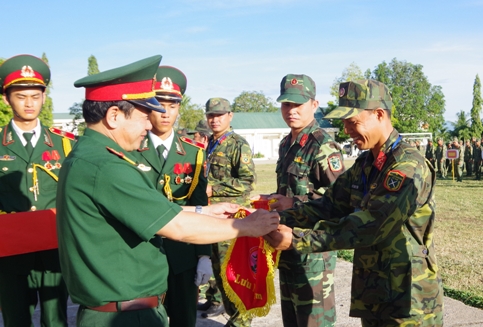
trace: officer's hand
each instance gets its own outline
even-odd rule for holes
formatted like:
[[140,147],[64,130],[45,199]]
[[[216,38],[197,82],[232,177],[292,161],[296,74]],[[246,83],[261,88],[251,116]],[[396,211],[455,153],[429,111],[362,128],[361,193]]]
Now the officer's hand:
[[278,194],[273,194],[268,197],[269,200],[277,200],[274,202],[270,202],[269,206],[271,210],[280,211],[282,211],[293,207],[294,199],[295,198],[291,198]]
[[195,285],[197,286],[208,283],[208,282],[210,278],[213,273],[212,268],[212,264],[210,258],[205,255],[200,257],[198,261],[196,274],[195,279]]
[[214,204],[212,205],[203,207],[203,214],[205,214],[219,218],[227,218],[231,216],[233,214],[237,212],[240,207],[240,205],[232,203],[227,203],[222,203]]
[[285,225],[279,225],[279,227],[274,231],[264,236],[264,239],[273,247],[277,250],[285,250],[293,248],[292,244],[293,236],[292,232],[293,232],[292,228],[288,227]]
[[249,215],[245,218],[236,220],[237,227],[241,232],[242,236],[258,237],[269,233],[277,229],[279,222],[280,216],[275,212],[270,212],[266,210],[262,209],[258,209]]

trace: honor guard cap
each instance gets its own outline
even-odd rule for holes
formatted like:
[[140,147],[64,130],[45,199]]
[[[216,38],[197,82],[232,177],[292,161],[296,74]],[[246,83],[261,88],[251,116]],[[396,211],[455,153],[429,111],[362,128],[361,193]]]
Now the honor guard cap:
[[7,88],[14,86],[27,87],[40,87],[45,88],[50,81],[50,70],[47,64],[41,59],[31,55],[19,55],[7,59],[0,67],[0,81],[3,93]]
[[206,106],[206,114],[224,114],[230,112],[231,112],[231,107],[229,101],[223,98],[211,98],[207,101]]
[[85,77],[74,82],[75,87],[86,87],[86,100],[102,102],[119,101],[127,101],[147,109],[165,113],[164,109],[155,98],[154,86],[155,76],[162,57],[161,55],[156,55],[127,65],[109,70]]
[[301,74],[287,74],[282,80],[280,86],[280,95],[277,99],[278,102],[288,102],[300,104],[306,103],[309,99],[315,99],[316,93],[316,88],[315,83],[309,76]]
[[386,85],[376,80],[368,79],[341,83],[339,86],[339,106],[325,116],[324,119],[346,119],[357,115],[364,110],[371,110],[379,108],[386,110],[391,111],[392,107],[392,99],[389,91]]
[[159,66],[156,75],[156,80],[154,88],[157,100],[181,101],[184,94],[186,90],[187,84],[187,80],[185,75],[179,69],[169,66]]

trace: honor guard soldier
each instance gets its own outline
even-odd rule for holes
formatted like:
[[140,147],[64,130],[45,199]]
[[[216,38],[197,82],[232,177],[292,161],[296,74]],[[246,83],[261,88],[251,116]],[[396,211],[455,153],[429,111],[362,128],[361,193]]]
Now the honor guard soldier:
[[[59,178],[57,205],[58,220],[57,225],[61,267],[72,300],[80,305],[77,316],[77,326],[120,327],[147,327],[168,326],[168,319],[163,304],[167,288],[168,262],[157,236],[169,238],[177,241],[196,244],[209,244],[241,236],[259,236],[277,228],[278,220],[274,212],[268,219],[258,219],[262,212],[258,211],[241,220],[213,218],[207,215],[227,216],[226,212],[237,212],[238,206],[226,204],[201,207],[202,214],[196,212],[193,206],[180,207],[157,190],[148,174],[154,168],[137,162],[130,152],[138,150],[152,125],[148,117],[151,111],[166,112],[156,99],[153,89],[153,81],[162,56],[153,56],[128,65],[85,77],[75,82],[75,87],[86,87],[83,115],[86,123],[86,130],[64,163]],[[188,174],[180,173],[180,178],[186,178]]]
[[[279,157],[276,168],[277,180],[277,189],[276,194],[269,196],[269,200],[276,198],[276,202],[270,205],[270,209],[280,211],[291,208],[311,199],[320,198],[325,191],[345,170],[340,147],[318,124],[314,117],[319,104],[315,98],[316,94],[316,86],[314,81],[307,75],[288,74],[282,79],[280,95],[276,100],[281,103],[281,115],[292,131],[280,142],[279,151]],[[305,254],[301,254],[293,249],[282,251],[279,262],[281,305],[284,327],[303,327],[334,326],[336,321],[336,313],[334,283],[334,272],[336,264],[337,252],[333,251]]]
[[[44,61],[31,55],[19,55],[6,60],[0,67],[0,80],[4,102],[12,108],[13,116],[9,124],[0,128],[1,147],[0,160],[0,213],[7,213],[34,211],[41,215],[44,209],[55,208],[55,203],[58,175],[64,159],[71,149],[75,135],[42,125],[38,117],[46,98],[45,90],[50,80],[50,69]],[[32,315],[38,301],[40,304],[41,320],[42,326],[67,326],[67,316],[66,312],[68,293],[60,271],[59,257],[57,249],[0,257],[0,301],[5,327],[30,327],[32,323]]]
[[403,142],[401,135],[393,127],[391,121],[392,100],[388,88],[381,82],[374,80],[359,80],[341,83],[339,87],[339,106],[325,116],[326,119],[342,119],[345,133],[350,136],[361,150],[367,150],[357,158],[354,164],[329,187],[321,198],[304,202],[299,206],[281,212],[279,231],[271,232],[266,238],[279,249],[293,248],[301,253],[308,253],[342,249],[354,249],[350,316],[361,318],[362,326],[400,326],[443,327],[443,289],[436,258],[434,243],[435,203],[434,199],[435,171],[418,150]]
[[[166,196],[168,200],[179,205],[204,206],[208,205],[208,198],[206,192],[207,180],[204,174],[204,166],[206,158],[203,144],[175,132],[173,128],[179,114],[180,104],[187,85],[186,76],[177,68],[166,66],[161,66],[157,69],[155,86],[156,98],[164,108],[165,112],[152,111],[149,115],[152,128],[141,144],[141,148],[132,153],[138,160],[152,169],[146,173],[156,187],[158,191]],[[170,327],[194,327],[196,323],[198,286],[207,283],[212,274],[211,261],[211,245],[198,245],[185,243],[163,238],[163,245],[169,265],[168,288],[165,303]]]

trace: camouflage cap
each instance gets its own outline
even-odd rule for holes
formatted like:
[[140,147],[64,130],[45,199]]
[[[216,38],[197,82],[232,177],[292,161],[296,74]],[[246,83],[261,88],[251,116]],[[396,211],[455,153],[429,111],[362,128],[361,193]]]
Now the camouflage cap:
[[211,130],[209,129],[208,124],[206,120],[200,120],[194,130],[192,130],[188,131],[188,134],[194,134],[198,132],[206,134],[206,135],[210,135],[211,134]]
[[219,114],[224,114],[230,112],[231,112],[231,108],[230,103],[229,101],[223,98],[210,98],[206,103],[206,114],[212,114],[210,113]]
[[315,99],[316,93],[316,87],[315,83],[309,76],[301,74],[287,74],[282,80],[280,86],[280,95],[277,99],[278,102],[288,102],[300,104],[304,103],[311,99]]
[[392,99],[389,91],[386,85],[376,80],[369,79],[367,80],[363,80],[344,82],[339,85],[339,106],[324,117],[326,119],[346,119],[357,115],[364,110],[371,110],[379,108],[391,111],[392,105]]

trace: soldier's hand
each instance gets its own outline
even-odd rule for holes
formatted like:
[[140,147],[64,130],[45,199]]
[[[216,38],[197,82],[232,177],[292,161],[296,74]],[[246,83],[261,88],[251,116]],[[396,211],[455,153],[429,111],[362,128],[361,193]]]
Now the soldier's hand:
[[294,199],[278,194],[273,194],[268,197],[269,200],[276,200],[275,202],[271,202],[270,205],[270,209],[273,210],[278,211],[282,211],[293,207]]
[[279,227],[274,231],[264,236],[264,239],[273,247],[277,250],[285,250],[293,248],[292,244],[293,236],[292,232],[293,232],[292,228],[285,225],[279,225]]
[[203,214],[206,214],[214,217],[221,218],[227,218],[233,215],[233,214],[237,212],[240,207],[240,205],[232,203],[228,203],[224,202],[223,203],[219,203],[203,207]]
[[239,228],[243,235],[240,236],[258,237],[269,233],[277,229],[279,222],[280,216],[275,212],[271,212],[262,209],[258,209],[243,219],[237,219],[236,224],[241,226]]
[[208,256],[204,255],[199,258],[196,271],[195,281],[194,281],[196,286],[197,286],[208,283],[209,280],[213,273],[212,268],[212,264],[210,259]]

